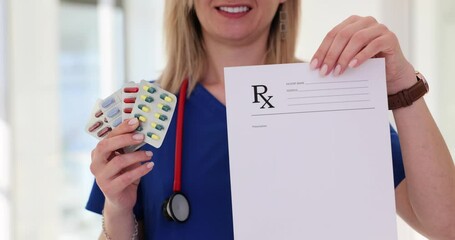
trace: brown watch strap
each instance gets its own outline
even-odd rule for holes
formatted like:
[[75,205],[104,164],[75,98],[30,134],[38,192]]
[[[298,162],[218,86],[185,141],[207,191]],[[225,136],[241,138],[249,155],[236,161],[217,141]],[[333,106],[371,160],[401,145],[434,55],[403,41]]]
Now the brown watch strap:
[[395,94],[389,95],[388,98],[388,106],[389,110],[393,110],[398,108],[410,106],[414,102],[423,96],[428,92],[428,85],[424,78],[423,77],[419,77],[420,73],[417,73],[417,82],[411,87],[407,89],[405,89]]

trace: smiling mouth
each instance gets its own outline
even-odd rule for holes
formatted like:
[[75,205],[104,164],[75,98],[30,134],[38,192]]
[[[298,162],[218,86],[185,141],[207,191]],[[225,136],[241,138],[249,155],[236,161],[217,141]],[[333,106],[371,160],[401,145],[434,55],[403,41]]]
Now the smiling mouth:
[[250,11],[251,9],[250,7],[246,6],[237,6],[233,7],[227,6],[220,6],[222,7],[217,7],[218,10],[224,12],[233,14],[240,13],[245,13]]

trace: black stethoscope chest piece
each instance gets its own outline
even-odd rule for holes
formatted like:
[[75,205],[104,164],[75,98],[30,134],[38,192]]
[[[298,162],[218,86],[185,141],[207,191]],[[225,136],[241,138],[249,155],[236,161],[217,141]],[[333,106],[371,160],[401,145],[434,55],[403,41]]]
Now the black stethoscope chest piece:
[[182,223],[189,219],[190,210],[189,203],[185,195],[180,192],[174,192],[163,204],[163,213],[167,219],[172,220],[176,222]]
[[185,79],[182,84],[179,94],[179,100],[177,113],[176,134],[175,159],[174,173],[174,177],[173,194],[169,198],[164,201],[162,208],[164,216],[168,219],[180,223],[182,223],[188,220],[190,212],[190,207],[189,202],[185,195],[181,191],[182,152],[183,121],[184,109],[187,88],[188,86],[188,81],[189,80]]

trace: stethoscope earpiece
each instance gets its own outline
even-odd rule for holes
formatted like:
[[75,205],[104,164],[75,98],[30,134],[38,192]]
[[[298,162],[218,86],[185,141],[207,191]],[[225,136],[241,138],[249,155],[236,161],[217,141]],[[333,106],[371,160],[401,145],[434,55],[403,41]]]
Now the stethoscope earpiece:
[[182,223],[188,220],[190,212],[190,208],[189,203],[187,199],[183,193],[179,192],[174,192],[169,198],[164,201],[162,208],[164,216],[169,220],[177,222]]

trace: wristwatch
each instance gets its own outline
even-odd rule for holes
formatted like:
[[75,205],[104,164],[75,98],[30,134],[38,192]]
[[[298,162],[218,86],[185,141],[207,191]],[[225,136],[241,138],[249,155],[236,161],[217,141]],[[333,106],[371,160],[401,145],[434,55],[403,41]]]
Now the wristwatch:
[[394,94],[390,95],[388,95],[388,106],[389,110],[399,109],[398,108],[410,106],[414,102],[423,96],[429,91],[429,87],[427,82],[425,78],[420,72],[416,72],[416,77],[417,81],[414,85],[407,89],[405,89]]

